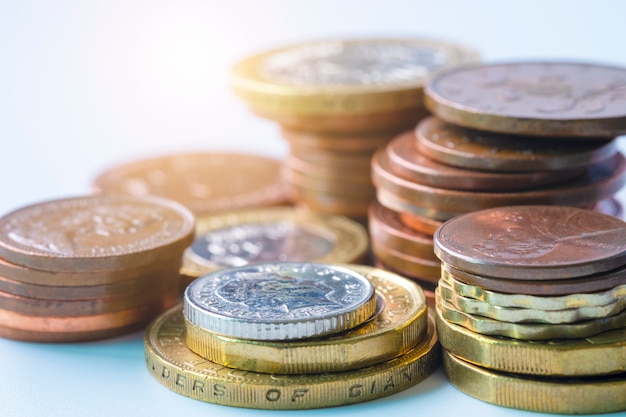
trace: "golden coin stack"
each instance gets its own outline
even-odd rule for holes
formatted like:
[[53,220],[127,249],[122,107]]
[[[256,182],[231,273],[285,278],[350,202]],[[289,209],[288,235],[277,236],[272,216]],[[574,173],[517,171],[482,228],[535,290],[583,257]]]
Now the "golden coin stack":
[[[269,263],[218,271],[201,277],[187,288],[184,307],[177,306],[153,322],[146,333],[145,344],[148,370],[161,384],[178,393],[202,401],[231,406],[265,409],[303,409],[327,407],[363,402],[387,396],[409,388],[428,377],[440,364],[440,355],[433,316],[428,316],[424,295],[418,285],[396,274],[366,266],[305,263]],[[348,294],[346,300],[356,300],[356,285],[341,286],[330,295],[322,278],[329,277],[338,282],[346,273],[365,278],[372,291],[358,307],[352,307],[346,312],[353,319],[314,322],[331,300],[347,289],[352,295]],[[282,322],[270,321],[279,301],[292,308],[294,316]],[[302,298],[318,298],[321,291],[329,297],[315,303],[314,309],[300,317],[296,311],[305,309]],[[263,271],[262,278],[254,274],[253,291],[244,291],[249,286],[243,282],[250,268]],[[286,280],[303,279],[310,268],[314,268],[315,280],[305,279],[295,288],[287,288]],[[218,293],[222,295],[220,309],[204,315]],[[266,291],[274,292],[272,304],[257,301],[267,296]],[[235,293],[237,301],[236,309],[230,310],[229,297]],[[209,285],[204,282],[219,273],[218,281]],[[259,309],[251,320],[246,312],[251,309]],[[260,323],[247,328],[248,320]],[[292,272],[285,275],[284,268],[293,268]],[[238,281],[226,290],[232,280]],[[268,269],[281,271],[270,273]]]
[[372,157],[372,177],[377,190],[377,203],[370,210],[369,222],[374,255],[383,266],[417,279],[424,288],[433,288],[439,278],[437,263],[432,252],[432,234],[443,222],[460,214],[493,207],[526,204],[544,204],[595,208],[619,216],[623,210],[613,196],[626,182],[626,160],[618,150],[616,137],[626,132],[626,115],[622,82],[626,83],[626,69],[574,63],[528,63],[477,65],[444,70],[430,80],[425,89],[425,104],[434,115],[421,121],[414,130],[401,134]]
[[434,235],[435,252],[442,262],[442,277],[437,290],[437,332],[444,350],[444,367],[452,384],[462,391],[481,400],[503,406],[541,412],[578,414],[601,413],[626,410],[626,267],[626,223],[611,216],[579,208],[537,205],[533,206],[513,206],[483,210],[459,216],[443,224]]
[[290,152],[283,164],[283,176],[290,190],[292,201],[317,211],[343,215],[362,221],[366,219],[368,206],[375,196],[370,174],[370,160],[374,151],[399,133],[415,125],[426,113],[422,98],[423,85],[431,74],[439,69],[477,60],[477,53],[456,45],[428,40],[412,39],[355,39],[319,41],[294,45],[255,55],[237,64],[232,71],[232,83],[235,91],[249,106],[254,113],[277,122],[281,125],[283,136],[290,145]]
[[178,294],[179,274],[183,251],[193,240],[194,222],[193,215],[184,207],[172,201],[153,197],[137,197],[126,195],[101,195],[55,200],[36,204],[16,210],[0,218],[0,336],[20,340],[44,342],[70,342],[97,339],[119,335],[139,328],[175,303]]

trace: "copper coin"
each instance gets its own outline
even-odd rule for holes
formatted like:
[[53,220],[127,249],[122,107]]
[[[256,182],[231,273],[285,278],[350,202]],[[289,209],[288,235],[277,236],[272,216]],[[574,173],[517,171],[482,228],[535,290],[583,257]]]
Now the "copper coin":
[[12,263],[40,270],[63,271],[117,270],[142,266],[157,262],[164,257],[169,258],[181,253],[193,241],[194,217],[185,207],[173,201],[156,197],[116,194],[100,195],[54,200],[23,207],[0,218],[0,256]]
[[[436,308],[435,291],[436,285],[430,282],[415,278],[404,276],[407,278],[418,284],[422,289],[426,298],[427,303],[428,307],[434,311]],[[385,270],[396,273],[402,276],[402,274],[386,266],[385,264],[378,260],[376,260],[375,265],[377,268]]]
[[626,223],[619,219],[590,210],[556,206],[509,206],[479,211],[456,217],[443,224],[434,235],[435,254],[444,262],[458,269],[479,275],[520,280],[558,280],[586,276],[623,267],[626,263]]
[[481,130],[512,134],[554,137],[565,137],[612,138],[626,133],[626,69],[585,63],[565,62],[518,62],[460,67],[441,72],[433,78],[425,88],[425,103],[434,114],[447,122],[461,126]]
[[427,236],[417,232],[403,224],[398,213],[386,208],[375,201],[370,207],[368,215],[369,221],[369,228],[371,239],[380,243],[386,247],[424,259],[439,263],[439,261],[434,252],[432,236]]
[[330,183],[341,182],[367,186],[371,186],[371,176],[369,166],[361,170],[354,170],[342,165],[334,166],[330,165],[312,164],[301,160],[294,155],[290,155],[283,161],[283,171],[288,171],[300,176],[313,178],[317,181]]
[[31,342],[44,343],[71,343],[102,340],[125,335],[137,331],[143,330],[152,318],[150,318],[124,326],[116,327],[98,330],[72,331],[65,332],[49,331],[37,331],[27,330],[6,326],[0,325],[0,337],[8,339]]
[[374,256],[384,264],[394,271],[412,278],[418,278],[436,284],[440,277],[440,262],[436,262],[429,259],[422,258],[398,251],[372,239],[371,243]]
[[301,187],[292,185],[290,189],[292,193],[292,197],[296,204],[311,210],[320,212],[346,216],[356,220],[367,218],[367,211],[373,198],[356,199],[350,196],[344,196],[325,193],[321,193]]
[[620,190],[626,181],[626,160],[622,154],[618,153],[608,160],[599,162],[590,166],[585,174],[564,185],[544,188],[506,193],[486,192],[475,192],[443,189],[419,184],[400,177],[391,171],[385,152],[379,150],[372,159],[372,176],[374,184],[378,189],[383,189],[400,197],[410,201],[416,206],[423,208],[425,212],[420,214],[440,220],[448,219],[426,214],[426,209],[433,209],[438,212],[457,213],[464,213],[494,207],[511,205],[532,204],[546,204],[580,206],[590,204],[611,196]]
[[336,168],[340,167],[361,172],[369,172],[370,168],[370,163],[372,152],[364,153],[330,151],[320,150],[316,148],[310,148],[299,145],[293,145],[289,153],[301,161],[314,165]]
[[550,280],[528,280],[506,279],[477,275],[456,268],[442,261],[442,275],[447,275],[455,280],[489,290],[509,294],[521,294],[541,296],[556,296],[594,292],[608,290],[626,283],[626,267],[615,270],[578,278]]
[[267,206],[284,204],[287,198],[280,176],[280,161],[259,155],[228,153],[195,153],[187,154],[169,155],[130,162],[113,167],[102,173],[94,180],[93,186],[96,191],[111,193],[126,193],[136,195],[156,195],[177,201],[187,207],[196,214],[210,213],[228,209],[261,206]]
[[339,152],[372,154],[376,149],[388,142],[400,132],[396,129],[379,132],[334,133],[324,133],[302,130],[291,129],[287,127],[283,126],[281,130],[282,137],[293,147],[299,147],[314,149],[327,152]]
[[443,211],[435,208],[429,208],[420,206],[418,201],[410,200],[404,197],[388,192],[385,188],[377,188],[376,197],[380,204],[392,210],[420,218],[428,219],[432,219],[434,224],[441,223],[463,213]]
[[441,226],[442,222],[434,219],[432,219],[414,214],[412,213],[402,212],[398,214],[402,223],[414,230],[425,235],[432,237],[437,229]]
[[[491,172],[459,168],[438,162],[425,156],[416,144],[415,132],[407,132],[393,140],[387,145],[386,150],[390,170],[399,176],[414,182],[433,187],[462,190],[481,191],[514,191],[548,186],[562,183],[584,173],[584,168],[563,169],[556,171],[508,172]],[[475,155],[476,159],[482,156]]]
[[282,172],[283,177],[287,183],[319,193],[339,196],[345,199],[353,198],[357,200],[372,199],[375,197],[375,190],[371,182],[365,183],[353,182],[348,178],[339,178],[335,181],[329,181],[311,176],[297,171],[291,170],[289,166],[284,166]]
[[419,152],[427,158],[455,167],[488,171],[502,171],[525,172],[569,170],[573,168],[583,168],[593,163],[607,159],[617,151],[617,140],[575,141],[565,141],[561,139],[540,138],[497,134],[469,129],[447,123],[435,117],[430,117],[421,121],[416,128],[416,142]]

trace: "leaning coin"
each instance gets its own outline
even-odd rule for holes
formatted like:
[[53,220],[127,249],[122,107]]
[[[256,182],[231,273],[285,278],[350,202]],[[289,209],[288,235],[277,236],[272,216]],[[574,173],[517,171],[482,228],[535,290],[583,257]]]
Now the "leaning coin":
[[192,323],[206,330],[227,336],[256,340],[294,340],[321,336],[340,332],[354,327],[368,320],[376,310],[376,299],[374,289],[370,281],[362,275],[346,268],[329,264],[298,262],[262,263],[212,272],[194,281],[185,289],[184,306],[185,317]]
[[376,240],[372,240],[372,251],[376,259],[380,261],[392,270],[396,272],[407,276],[411,278],[426,281],[432,284],[436,284],[440,277],[440,262],[420,257],[391,248]]
[[626,88],[626,69],[585,63],[565,62],[517,62],[459,67],[442,72],[435,76],[425,88],[425,104],[437,116],[450,123],[474,129],[512,134],[553,137],[576,137],[599,138],[615,137],[626,133],[626,99],[624,95]]
[[186,326],[186,345],[194,352],[212,362],[233,368],[273,374],[302,374],[345,371],[374,365],[404,354],[422,340],[427,328],[427,308],[424,294],[419,286],[413,282],[396,274],[371,267],[355,265],[344,265],[362,274],[371,281],[377,291],[377,309],[373,317],[362,325],[336,335],[304,341],[274,342],[232,338],[207,331],[187,321]]
[[601,333],[595,336],[577,339],[557,339],[542,341],[528,341],[496,336],[489,336],[471,331],[462,326],[450,322],[442,316],[441,311],[437,311],[437,333],[442,347],[457,356],[476,365],[504,372],[533,375],[555,376],[588,376],[618,374],[626,372],[626,357],[624,353],[626,346],[626,327]]
[[314,374],[286,375],[258,373],[230,368],[208,361],[190,350],[185,343],[185,321],[179,305],[156,319],[148,328],[144,338],[147,369],[157,381],[169,389],[182,395],[202,401],[231,406],[264,409],[310,409],[358,403],[388,396],[405,390],[424,380],[435,371],[440,363],[439,347],[434,329],[434,320],[430,316],[425,340],[403,355],[382,363],[352,371]]
[[545,413],[580,414],[606,413],[626,410],[626,379],[623,374],[599,378],[543,378],[518,375],[489,370],[473,365],[444,350],[443,356],[444,368],[451,383],[461,391],[480,400],[501,406]]

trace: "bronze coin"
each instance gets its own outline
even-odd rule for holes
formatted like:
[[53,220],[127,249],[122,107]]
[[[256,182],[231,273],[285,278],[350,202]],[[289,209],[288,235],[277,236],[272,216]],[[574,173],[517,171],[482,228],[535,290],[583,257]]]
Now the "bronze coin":
[[[333,184],[338,183],[346,183],[369,187],[371,186],[371,175],[369,166],[361,170],[354,170],[342,165],[333,166],[329,165],[313,164],[301,160],[294,155],[290,155],[283,161],[283,171],[291,172],[300,177],[310,177],[316,182]],[[368,162],[372,158],[367,158]]]
[[[436,284],[416,278],[405,276],[407,278],[418,284],[422,289],[426,298],[427,303],[428,307],[434,311],[436,308],[435,292]],[[401,273],[390,268],[385,265],[380,261],[376,259],[375,265],[377,268],[389,271],[397,274],[402,275]]]
[[520,280],[560,280],[591,275],[623,267],[626,263],[626,223],[619,219],[590,210],[568,207],[538,205],[502,207],[479,211],[456,217],[443,224],[434,235],[435,254],[444,262],[454,267],[477,275]]
[[389,192],[386,189],[378,187],[376,193],[376,197],[380,204],[392,210],[402,213],[407,213],[413,216],[426,219],[433,219],[434,224],[441,223],[463,213],[443,211],[433,208],[423,207],[419,205],[419,201],[410,200],[408,199]]
[[342,168],[363,172],[369,172],[372,152],[364,153],[345,152],[320,150],[316,148],[310,148],[299,145],[292,145],[290,151],[290,155],[301,161],[314,165],[335,168],[344,167]]
[[388,142],[400,132],[396,129],[379,132],[368,132],[324,133],[302,130],[291,129],[284,126],[281,129],[281,134],[286,141],[293,147],[299,147],[328,152],[342,152],[354,154],[371,154],[377,149]]
[[422,258],[405,253],[399,251],[388,247],[383,244],[372,239],[371,243],[373,253],[376,259],[379,260],[394,271],[401,274],[415,279],[419,279],[436,284],[440,277],[440,262],[436,262],[431,260]]
[[297,187],[306,189],[323,194],[334,195],[338,196],[344,199],[354,199],[358,200],[373,199],[375,196],[375,190],[371,182],[365,183],[353,182],[345,178],[339,178],[335,181],[329,181],[310,176],[304,173],[291,170],[289,166],[284,166],[282,172],[283,178],[289,184]]
[[626,69],[585,63],[565,62],[518,62],[512,63],[489,64],[459,67],[441,72],[432,78],[425,88],[425,104],[435,115],[452,124],[480,130],[522,135],[556,137],[612,138],[626,133]]
[[0,325],[0,337],[8,339],[30,342],[45,343],[71,343],[102,340],[120,336],[139,331],[143,331],[146,326],[152,319],[152,317],[128,325],[110,328],[96,330],[74,331],[59,332],[57,331],[41,331],[25,330],[8,326]]
[[487,171],[527,172],[569,170],[573,168],[583,168],[593,163],[607,159],[617,151],[617,140],[575,141],[565,141],[561,139],[540,138],[497,134],[469,129],[447,123],[435,117],[430,117],[421,121],[416,128],[416,142],[419,152],[427,158],[455,167]]
[[[417,183],[433,187],[449,189],[479,191],[514,191],[548,186],[563,183],[584,173],[584,168],[575,168],[550,171],[514,172],[491,172],[459,168],[441,163],[427,157],[416,145],[416,137],[414,132],[406,132],[389,143],[386,148],[386,152],[390,170],[399,176]],[[481,155],[475,155],[477,159]]]
[[228,153],[194,153],[170,155],[134,161],[113,167],[100,174],[93,182],[93,186],[96,191],[111,193],[126,193],[136,195],[155,195],[178,201],[196,214],[210,213],[228,209],[261,206],[283,205],[287,199],[285,190],[280,178],[280,161],[259,155]]
[[398,214],[402,223],[416,231],[425,235],[432,237],[437,229],[443,224],[441,221],[436,220],[414,214],[412,213],[402,212]]

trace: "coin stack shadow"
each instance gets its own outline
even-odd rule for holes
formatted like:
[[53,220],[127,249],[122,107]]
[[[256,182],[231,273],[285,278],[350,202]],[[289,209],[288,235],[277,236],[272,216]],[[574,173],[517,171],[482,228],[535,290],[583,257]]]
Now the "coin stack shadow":
[[184,249],[193,240],[193,215],[181,205],[165,199],[124,195],[100,195],[48,201],[21,208],[0,218],[0,336],[18,340],[42,342],[73,342],[99,339],[116,336],[140,329],[156,316],[174,304],[178,298],[179,274]]
[[444,352],[444,367],[452,384],[464,392],[481,400],[503,406],[542,412],[584,414],[626,410],[626,243],[626,223],[613,217],[583,209],[554,206],[516,206],[483,210],[454,218],[436,231],[434,238],[435,251],[442,262],[442,277],[437,290],[437,330]]
[[427,114],[422,101],[422,88],[427,77],[438,69],[475,61],[478,55],[473,51],[456,45],[428,40],[412,39],[357,39],[353,40],[334,40],[304,43],[252,56],[234,67],[232,81],[235,92],[245,100],[253,112],[280,124],[282,135],[290,145],[290,152],[283,164],[282,175],[290,191],[292,201],[313,210],[346,216],[366,224],[367,210],[371,201],[375,199],[375,190],[371,182],[370,162],[373,152],[399,133],[413,126]]
[[[177,306],[154,321],[146,332],[145,343],[148,371],[163,385],[180,394],[207,402],[240,407],[267,409],[309,409],[357,403],[387,396],[405,390],[427,378],[440,365],[440,354],[435,329],[434,316],[429,315],[424,294],[417,284],[396,274],[367,266],[291,262],[258,264],[213,272],[194,281],[185,291],[184,306]],[[332,292],[328,299],[320,293]]]

